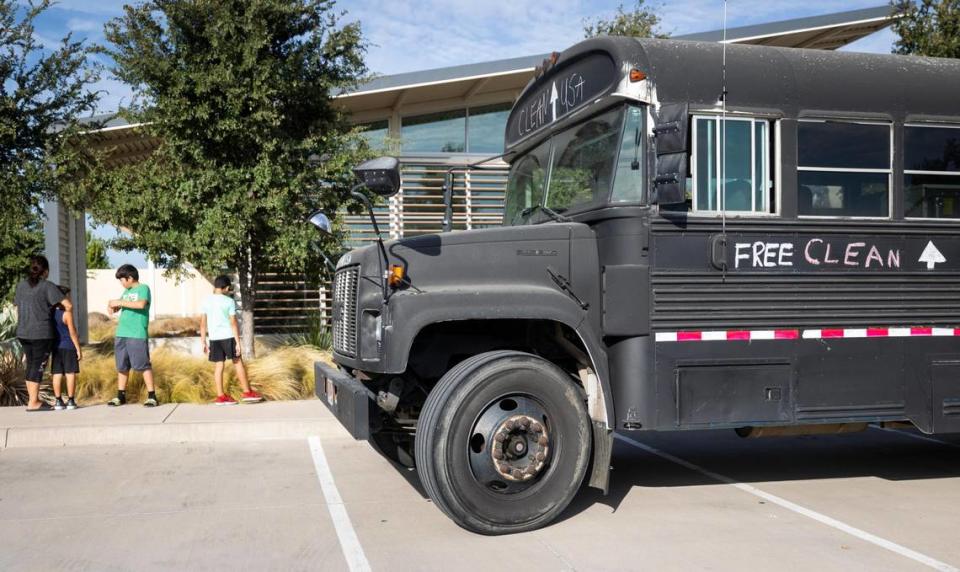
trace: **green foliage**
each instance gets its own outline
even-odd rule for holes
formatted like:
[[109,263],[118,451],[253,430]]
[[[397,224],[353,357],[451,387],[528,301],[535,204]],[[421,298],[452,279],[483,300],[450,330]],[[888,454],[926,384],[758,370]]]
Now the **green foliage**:
[[319,312],[309,315],[307,329],[303,332],[292,335],[285,339],[282,345],[293,347],[311,347],[320,350],[329,350],[332,346],[332,332],[329,324],[324,320],[323,315]]
[[960,0],[921,0],[917,3],[913,0],[893,0],[892,4],[899,16],[894,22],[893,29],[899,37],[892,51],[899,54],[952,58],[960,58]]
[[[186,262],[211,275],[229,267],[238,271],[240,292],[247,308],[254,307],[256,274],[264,268],[313,273],[321,261],[310,245],[320,239],[327,251],[337,250],[331,237],[320,237],[306,219],[315,208],[334,214],[355,181],[349,169],[368,155],[361,138],[332,104],[331,93],[355,85],[366,71],[359,23],[342,24],[331,0],[155,0],[124,7],[124,15],[107,23],[106,30],[117,77],[133,86],[145,105],[125,111],[131,121],[144,124],[147,134],[161,140],[158,150],[142,163],[111,170],[93,160],[91,174],[78,189],[73,201],[87,204],[95,217],[132,230],[132,237],[113,246],[143,250],[157,264],[175,270]],[[251,340],[244,320],[245,345]]]
[[88,270],[97,269],[106,269],[110,268],[109,260],[107,254],[108,247],[107,243],[104,239],[94,236],[88,231],[86,233],[86,266]]
[[623,4],[618,5],[616,14],[610,20],[599,17],[593,20],[584,19],[584,34],[586,38],[605,35],[610,36],[618,36],[648,38],[666,38],[670,36],[659,28],[661,20],[660,16],[646,4],[646,0],[636,0],[634,7],[631,11],[625,11]]
[[21,277],[29,256],[41,252],[43,247],[41,206],[44,199],[52,198],[63,178],[71,176],[75,167],[71,149],[64,145],[65,134],[76,130],[78,116],[94,109],[98,96],[87,89],[98,78],[97,69],[87,61],[92,50],[67,36],[56,48],[44,49],[36,37],[34,22],[50,5],[50,0],[43,0],[24,6],[16,0],[0,0],[0,204],[4,212],[0,220],[0,299],[8,298],[16,281]]

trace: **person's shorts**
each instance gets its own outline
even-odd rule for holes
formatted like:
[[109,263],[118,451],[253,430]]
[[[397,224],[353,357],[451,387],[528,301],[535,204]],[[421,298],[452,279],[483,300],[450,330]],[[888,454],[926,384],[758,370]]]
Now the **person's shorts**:
[[211,340],[209,344],[209,362],[223,362],[229,360],[233,360],[237,357],[236,348],[236,343],[234,338],[219,340]]
[[43,380],[44,372],[52,352],[57,342],[55,339],[18,339],[23,350],[26,361],[25,381],[39,383]]
[[149,344],[147,339],[117,337],[115,340],[115,358],[117,371],[121,372],[125,372],[131,369],[140,372],[151,369],[149,350]]
[[51,373],[55,375],[62,374],[75,374],[80,372],[79,363],[77,356],[77,352],[75,348],[62,348],[58,347],[53,352],[53,358],[52,362]]

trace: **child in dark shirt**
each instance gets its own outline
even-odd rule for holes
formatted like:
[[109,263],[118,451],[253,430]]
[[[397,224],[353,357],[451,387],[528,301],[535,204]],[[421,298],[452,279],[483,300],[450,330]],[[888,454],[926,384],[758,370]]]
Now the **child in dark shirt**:
[[[77,408],[75,400],[76,377],[79,372],[79,363],[82,359],[82,351],[80,347],[79,339],[71,311],[67,311],[62,304],[57,304],[54,308],[54,321],[58,336],[58,343],[53,353],[52,368],[52,381],[55,398],[54,409],[59,410],[73,410]],[[67,400],[65,404],[61,397],[62,379],[66,376],[67,392]],[[68,287],[59,286],[66,298],[70,291]]]

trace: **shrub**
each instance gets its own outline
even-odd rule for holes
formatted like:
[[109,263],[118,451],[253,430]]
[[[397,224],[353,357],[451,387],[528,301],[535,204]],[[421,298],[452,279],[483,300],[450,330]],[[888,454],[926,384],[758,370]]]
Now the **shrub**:
[[332,332],[329,324],[325,322],[321,313],[317,312],[311,314],[307,320],[307,329],[303,332],[294,334],[287,337],[282,340],[281,345],[291,347],[311,347],[320,350],[329,350],[332,346]]
[[[326,353],[307,347],[283,347],[246,363],[251,385],[269,400],[290,400],[312,397],[314,390],[313,364],[317,360],[329,360]],[[159,398],[163,402],[208,403],[216,397],[213,382],[213,365],[204,357],[191,356],[166,348],[160,348],[150,355]],[[116,374],[113,356],[94,354],[83,360],[77,386],[77,398],[84,404],[101,403],[116,395]],[[147,396],[141,373],[132,372],[126,388],[128,401],[141,400]],[[233,365],[228,362],[225,371],[225,382],[231,395],[238,399],[241,392],[235,376]]]

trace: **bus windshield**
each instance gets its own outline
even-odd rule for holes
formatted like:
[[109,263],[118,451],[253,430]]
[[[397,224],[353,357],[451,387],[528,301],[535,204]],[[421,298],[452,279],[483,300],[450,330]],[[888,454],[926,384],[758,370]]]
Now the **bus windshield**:
[[524,225],[559,218],[557,215],[573,209],[580,209],[604,202],[613,191],[612,200],[616,202],[635,202],[641,199],[643,184],[643,150],[644,132],[642,108],[630,105],[612,109],[555,135],[518,158],[512,164],[508,179],[504,220],[504,225]]

